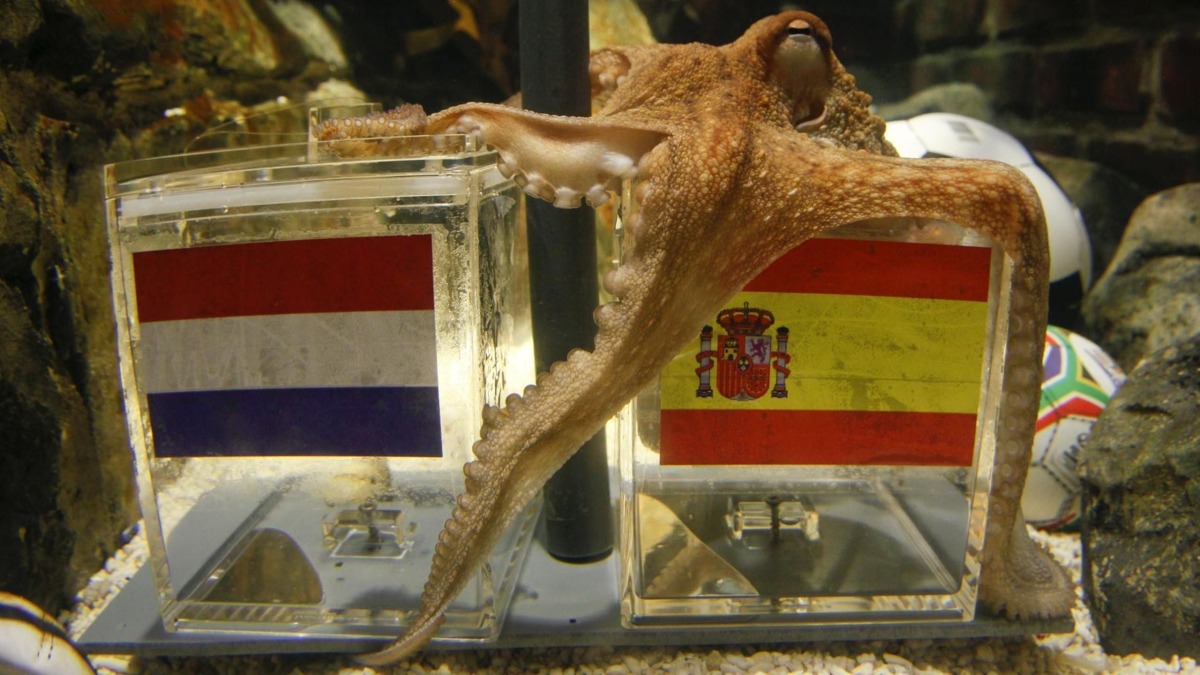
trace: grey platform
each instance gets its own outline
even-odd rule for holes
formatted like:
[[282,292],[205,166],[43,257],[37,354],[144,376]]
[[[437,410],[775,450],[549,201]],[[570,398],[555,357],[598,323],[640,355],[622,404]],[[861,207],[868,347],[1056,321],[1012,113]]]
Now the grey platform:
[[[667,628],[663,627],[628,629],[621,627],[619,601],[617,597],[618,558],[615,554],[600,562],[584,565],[560,563],[545,552],[539,531],[531,547],[499,639],[493,643],[433,642],[429,650],[525,648],[529,647],[706,645],[1007,637],[1035,634],[1074,632],[1073,619],[1019,622],[992,616],[979,616],[971,622],[921,621],[869,624]],[[387,642],[377,638],[329,636],[306,636],[216,631],[169,632],[163,627],[149,569],[143,566],[78,641],[87,653],[133,654],[153,656],[220,655],[286,653],[346,653],[366,651]]]

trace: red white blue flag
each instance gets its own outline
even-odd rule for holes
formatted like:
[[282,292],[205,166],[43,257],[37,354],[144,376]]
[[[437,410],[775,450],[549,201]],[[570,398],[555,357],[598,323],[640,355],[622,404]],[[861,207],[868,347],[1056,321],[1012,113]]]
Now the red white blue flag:
[[156,457],[334,455],[441,456],[441,430],[437,382],[431,235],[411,235],[279,241],[138,252],[133,255],[139,333],[139,378],[146,397]]

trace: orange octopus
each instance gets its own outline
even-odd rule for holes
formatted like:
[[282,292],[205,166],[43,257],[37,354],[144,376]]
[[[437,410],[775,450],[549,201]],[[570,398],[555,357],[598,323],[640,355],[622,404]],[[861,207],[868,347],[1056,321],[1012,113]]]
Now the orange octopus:
[[[473,133],[498,150],[500,169],[531,195],[564,207],[603,203],[624,179],[636,178],[640,213],[627,225],[623,264],[602,281],[617,300],[596,310],[598,329],[593,352],[577,351],[537,378],[537,384],[486,412],[475,460],[465,466],[466,488],[440,536],[420,608],[403,635],[386,649],[359,658],[368,665],[387,664],[415,652],[435,634],[448,607],[517,513],[574,452],[662,370],[730,298],[778,256],[814,236],[846,224],[877,218],[900,217],[951,221],[982,232],[1001,246],[1012,262],[1011,314],[993,481],[982,559],[980,598],[987,606],[1017,619],[1067,615],[1075,597],[1066,574],[1027,534],[1019,507],[1039,403],[1048,285],[1047,234],[1038,196],[1022,174],[1001,164],[974,161],[898,159],[883,138],[884,123],[868,111],[869,100],[835,57],[826,24],[807,12],[787,12],[758,21],[737,41],[720,47],[698,44],[611,48],[594,53],[590,63],[593,91],[604,106],[590,119],[549,116],[493,104],[464,104],[413,122],[414,110],[399,114],[390,131],[386,116],[353,124],[331,122],[323,129],[325,139],[344,139],[349,152],[363,152],[353,139],[372,133]],[[650,326],[658,339],[643,339]]]

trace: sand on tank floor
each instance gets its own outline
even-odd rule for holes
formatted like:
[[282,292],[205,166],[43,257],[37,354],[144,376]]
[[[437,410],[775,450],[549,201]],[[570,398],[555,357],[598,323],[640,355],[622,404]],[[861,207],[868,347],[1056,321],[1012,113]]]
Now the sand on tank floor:
[[[603,647],[427,652],[386,670],[356,666],[348,656],[317,655],[145,658],[116,655],[93,655],[93,660],[100,673],[277,673],[289,675],[395,673],[541,673],[557,675],[663,673],[828,673],[833,674],[1042,673],[1200,673],[1200,668],[1193,658],[1148,659],[1138,654],[1107,655],[1101,647],[1078,586],[1074,610],[1076,632],[1027,638],[884,641],[835,643],[819,646],[807,644],[732,645],[721,648]],[[77,602],[64,621],[72,637],[78,637],[146,560],[148,551],[144,534],[140,533],[115,554],[76,597]],[[1079,535],[1045,533],[1031,529],[1034,539],[1046,546],[1079,582],[1081,564]]]

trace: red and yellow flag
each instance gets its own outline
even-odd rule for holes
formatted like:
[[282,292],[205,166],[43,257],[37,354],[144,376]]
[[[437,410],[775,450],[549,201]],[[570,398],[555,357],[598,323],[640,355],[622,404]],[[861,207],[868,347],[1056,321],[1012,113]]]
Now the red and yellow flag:
[[971,466],[973,458],[987,338],[992,248],[855,239],[821,239],[798,246],[753,280],[664,371],[661,382],[661,463],[666,464],[795,464]]

